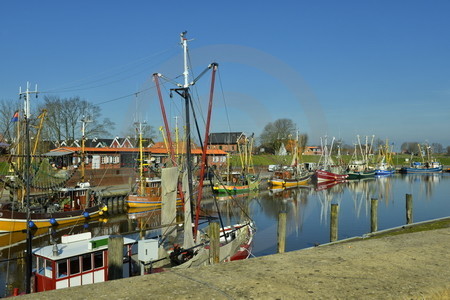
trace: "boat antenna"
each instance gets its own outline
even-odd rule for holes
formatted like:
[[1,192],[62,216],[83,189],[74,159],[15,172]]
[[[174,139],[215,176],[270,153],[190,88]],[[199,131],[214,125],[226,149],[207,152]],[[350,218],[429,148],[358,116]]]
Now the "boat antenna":
[[29,120],[31,116],[30,109],[30,99],[32,94],[38,95],[37,84],[34,91],[31,92],[29,82],[27,82],[27,87],[24,93],[20,87],[19,92],[19,100],[23,97],[24,101],[24,109],[25,131],[25,138],[26,142],[25,149],[26,149],[25,170],[26,198],[27,216],[26,243],[26,292],[27,294],[31,293],[32,260],[32,227],[34,227],[34,224],[31,219],[30,206],[30,188],[31,176],[30,172],[31,164],[31,148],[29,126]]

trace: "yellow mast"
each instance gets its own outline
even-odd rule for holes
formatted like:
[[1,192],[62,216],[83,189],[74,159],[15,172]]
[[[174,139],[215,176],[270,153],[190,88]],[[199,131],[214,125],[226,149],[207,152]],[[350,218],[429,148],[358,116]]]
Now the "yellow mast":
[[42,130],[44,120],[47,113],[47,111],[45,108],[40,115],[38,117],[40,120],[38,127],[37,133],[35,139],[34,145],[32,153],[32,161],[34,160],[34,156],[36,153],[40,137],[40,134]]

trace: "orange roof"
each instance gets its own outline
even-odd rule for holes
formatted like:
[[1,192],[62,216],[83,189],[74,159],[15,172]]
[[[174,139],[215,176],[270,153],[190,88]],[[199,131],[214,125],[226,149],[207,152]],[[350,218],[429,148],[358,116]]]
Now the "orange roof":
[[[101,148],[89,147],[85,147],[85,152],[110,153],[136,152],[139,152],[139,148],[115,148],[107,147]],[[156,148],[153,147],[149,148],[143,148],[143,152],[149,153],[160,154],[166,154],[168,153],[167,149],[163,148]],[[81,151],[81,147],[62,147],[51,150],[51,152],[61,152],[65,151],[72,152],[77,152]],[[214,149],[208,149],[207,152],[208,155],[226,155],[227,153],[222,150]],[[191,150],[191,154],[196,154],[200,155],[202,152],[202,148],[195,148]],[[181,154],[185,151],[180,151]]]

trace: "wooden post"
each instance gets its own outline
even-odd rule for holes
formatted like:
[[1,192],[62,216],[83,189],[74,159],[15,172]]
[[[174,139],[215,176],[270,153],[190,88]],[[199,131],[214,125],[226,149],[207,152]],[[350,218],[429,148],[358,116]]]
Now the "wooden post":
[[210,239],[210,263],[215,264],[219,263],[220,245],[220,228],[219,223],[215,222],[211,223],[210,224],[208,230],[208,235]]
[[278,224],[278,253],[283,253],[285,252],[286,236],[286,222],[287,216],[286,212],[281,212],[279,213]]
[[371,227],[370,232],[374,232],[378,231],[377,216],[378,200],[374,198],[372,198],[371,201]]
[[330,241],[333,242],[338,240],[338,223],[339,205],[337,204],[331,204],[331,211],[330,234]]
[[413,223],[413,210],[412,212],[413,204],[413,198],[412,194],[406,194],[406,224],[410,224]]
[[113,280],[123,278],[123,253],[124,241],[122,236],[110,236],[108,240],[108,280]]

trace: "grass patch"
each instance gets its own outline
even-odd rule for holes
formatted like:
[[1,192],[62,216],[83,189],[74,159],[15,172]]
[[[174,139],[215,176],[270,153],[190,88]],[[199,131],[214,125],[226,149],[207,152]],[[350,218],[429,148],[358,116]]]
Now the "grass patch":
[[416,232],[429,231],[438,229],[449,228],[450,226],[450,217],[449,219],[441,220],[423,224],[413,225],[396,230],[390,231],[385,233],[375,234],[374,236],[368,237],[371,238],[378,238],[390,236],[394,236],[402,234],[412,233]]

